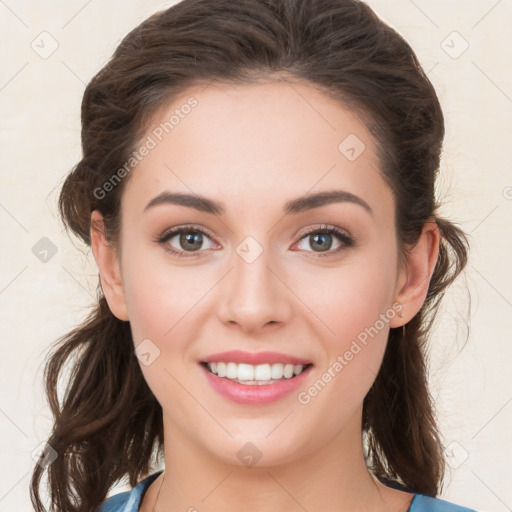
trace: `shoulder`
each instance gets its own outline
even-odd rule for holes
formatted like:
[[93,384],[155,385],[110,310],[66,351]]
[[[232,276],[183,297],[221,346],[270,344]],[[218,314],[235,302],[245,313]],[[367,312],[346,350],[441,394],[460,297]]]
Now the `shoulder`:
[[148,476],[130,491],[123,492],[112,496],[102,503],[96,512],[135,512],[139,510],[143,496],[150,485],[161,473],[161,471]]
[[451,503],[438,498],[435,498],[419,494],[415,494],[408,512],[478,512],[473,509],[468,508]]

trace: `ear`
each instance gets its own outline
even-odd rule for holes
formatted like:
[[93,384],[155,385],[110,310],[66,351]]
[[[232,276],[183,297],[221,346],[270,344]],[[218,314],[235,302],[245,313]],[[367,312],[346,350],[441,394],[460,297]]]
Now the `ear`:
[[99,269],[102,288],[108,304],[113,314],[119,319],[125,321],[129,320],[121,272],[120,263],[116,249],[107,240],[105,234],[105,229],[103,216],[98,210],[94,210],[91,215],[90,235],[92,252]]
[[408,250],[405,263],[399,273],[399,277],[397,283],[397,292],[395,296],[395,302],[402,304],[401,316],[395,316],[390,322],[390,327],[398,327],[406,323],[413,318],[423,305],[428,291],[429,285],[439,254],[440,234],[437,224],[434,218],[430,218],[424,225],[420,236],[416,244]]

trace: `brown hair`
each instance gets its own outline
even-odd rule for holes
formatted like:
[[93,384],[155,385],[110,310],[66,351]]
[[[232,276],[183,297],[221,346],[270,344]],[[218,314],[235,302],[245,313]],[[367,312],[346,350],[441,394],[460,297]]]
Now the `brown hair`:
[[[413,492],[434,496],[440,492],[444,471],[443,449],[427,384],[425,345],[441,296],[467,263],[467,240],[460,228],[438,216],[434,190],[444,133],[444,120],[436,93],[409,44],[394,30],[380,20],[364,2],[354,0],[185,0],[150,17],[126,36],[109,61],[87,85],[82,102],[82,159],[65,179],[58,203],[65,226],[89,245],[90,215],[95,208],[104,215],[107,237],[115,243],[119,234],[120,201],[128,176],[106,194],[95,193],[130,158],[152,114],[190,86],[215,81],[222,83],[250,83],[262,77],[286,76],[311,83],[359,114],[377,141],[382,174],[393,191],[396,205],[396,226],[401,258],[417,240],[425,221],[434,216],[441,234],[440,251],[424,305],[404,329],[391,329],[382,367],[363,403],[363,430],[368,439],[368,465],[378,478]],[[31,498],[37,512],[45,511],[39,492],[42,475],[47,472],[52,511],[92,512],[106,496],[112,486],[127,476],[132,487],[151,470],[152,459],[163,447],[162,409],[147,386],[134,353],[129,323],[118,320],[111,312],[98,283],[98,303],[84,323],[61,338],[48,359],[45,371],[46,389],[55,422],[48,443],[59,455],[51,465],[35,465],[31,483]],[[59,399],[56,388],[67,363],[72,370],[64,396]]]

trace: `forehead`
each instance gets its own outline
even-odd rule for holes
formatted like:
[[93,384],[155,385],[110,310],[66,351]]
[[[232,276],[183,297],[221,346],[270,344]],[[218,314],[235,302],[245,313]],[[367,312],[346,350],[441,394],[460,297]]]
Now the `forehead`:
[[205,87],[191,87],[157,112],[139,145],[151,146],[134,170],[124,194],[123,203],[140,212],[153,197],[164,190],[193,193],[214,198],[239,207],[247,207],[251,201],[270,205],[275,202],[281,205],[288,199],[308,193],[340,188],[374,202],[377,209],[389,210],[392,202],[390,191],[380,174],[375,142],[362,120],[356,114],[321,92],[309,83],[281,81],[259,84],[238,85],[212,84]]

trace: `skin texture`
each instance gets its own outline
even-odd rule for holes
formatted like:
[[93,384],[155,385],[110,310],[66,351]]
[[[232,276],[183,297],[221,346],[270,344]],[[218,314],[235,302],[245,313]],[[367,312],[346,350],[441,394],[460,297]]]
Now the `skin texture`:
[[[146,136],[192,96],[199,102],[132,171],[122,198],[121,240],[118,247],[108,246],[102,233],[102,217],[96,210],[91,217],[92,250],[100,271],[102,286],[112,312],[120,319],[130,321],[135,346],[149,338],[161,353],[149,366],[140,366],[164,413],[166,471],[156,510],[245,511],[406,511],[413,495],[382,486],[367,470],[362,452],[361,425],[362,403],[380,368],[390,327],[399,327],[413,317],[422,305],[438,254],[439,234],[434,223],[427,223],[404,268],[399,269],[392,193],[380,175],[375,143],[364,124],[351,112],[307,83],[276,82],[240,86],[216,85],[192,88],[157,113]],[[210,388],[198,363],[210,354],[233,349],[257,352],[268,350],[301,356],[315,364],[301,391],[306,390],[350,347],[353,340],[400,302],[403,316],[394,315],[355,357],[307,404],[300,403],[295,392],[271,404],[255,406],[235,404]],[[283,215],[284,203],[307,194],[340,189],[356,195],[370,205],[371,213],[356,203],[338,202],[295,214]],[[166,231],[189,223],[208,231],[200,250],[176,257],[155,240]],[[198,194],[223,203],[225,214],[217,215],[174,204],[162,204],[144,211],[148,202],[163,191]],[[326,256],[303,231],[325,225],[339,228],[355,240],[355,246],[346,246],[333,235],[331,253]],[[337,147],[351,133],[366,145],[360,156],[351,162]],[[246,236],[253,236],[263,252],[249,264],[236,251]],[[262,453],[254,467],[245,467],[236,454],[249,441]],[[162,480],[160,476],[149,488],[141,510],[152,511]],[[186,251],[176,235],[166,246]]]

